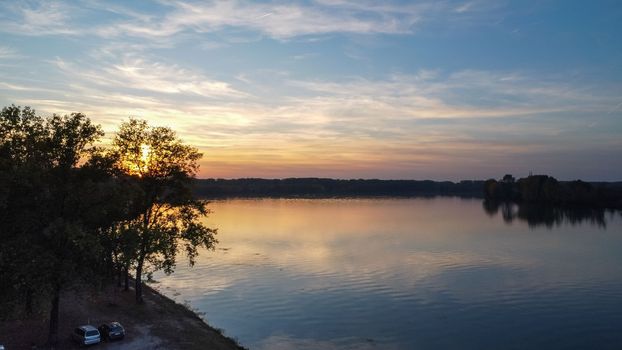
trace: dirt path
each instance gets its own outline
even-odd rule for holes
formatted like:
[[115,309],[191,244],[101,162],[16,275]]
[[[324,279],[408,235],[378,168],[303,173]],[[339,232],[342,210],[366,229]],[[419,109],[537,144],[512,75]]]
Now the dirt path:
[[[60,342],[55,349],[76,349],[80,348],[71,342],[70,335],[75,327],[85,324],[97,326],[104,322],[119,321],[126,328],[126,337],[122,340],[108,343],[104,342],[89,348],[96,350],[109,349],[113,350],[170,349],[209,349],[220,350],[241,349],[234,341],[224,336],[218,331],[204,323],[197,315],[184,307],[161,295],[146,285],[144,289],[144,305],[135,305],[133,289],[126,293],[116,286],[109,286],[100,291],[85,293],[67,292],[62,295],[60,309],[61,315],[59,332]],[[31,350],[35,344],[37,349],[43,349],[48,329],[47,320],[43,317],[35,315],[29,319],[0,322],[0,344],[4,345],[6,350],[24,349]]]

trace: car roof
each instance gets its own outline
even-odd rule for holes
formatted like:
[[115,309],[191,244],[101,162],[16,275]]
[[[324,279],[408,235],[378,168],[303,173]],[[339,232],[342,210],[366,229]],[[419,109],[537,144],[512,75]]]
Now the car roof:
[[81,326],[77,327],[81,329],[83,329],[81,330],[88,331],[96,330],[98,329],[91,325],[83,325]]

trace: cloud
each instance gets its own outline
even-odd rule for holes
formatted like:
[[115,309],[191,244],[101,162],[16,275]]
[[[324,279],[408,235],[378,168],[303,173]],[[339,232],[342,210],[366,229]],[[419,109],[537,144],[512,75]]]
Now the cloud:
[[609,107],[614,96],[610,94],[602,95],[602,92],[590,94],[586,92],[584,87],[578,87],[558,82],[535,78],[517,73],[504,73],[467,70],[440,76],[433,72],[423,71],[414,75],[395,75],[387,79],[374,81],[362,78],[357,78],[342,82],[324,81],[290,81],[289,84],[306,90],[312,93],[315,97],[305,100],[310,109],[338,116],[362,117],[369,118],[373,117],[394,120],[405,120],[435,118],[494,118],[520,116],[584,110],[597,111]]
[[[531,154],[588,148],[594,151],[610,144],[611,137],[598,115],[617,113],[620,86],[584,85],[560,77],[539,75],[522,71],[491,71],[467,69],[448,71],[438,69],[418,71],[414,73],[385,75],[375,79],[360,76],[308,79],[286,72],[261,68],[244,70],[227,79],[220,74],[209,74],[202,68],[174,64],[172,59],[158,56],[156,51],[137,47],[141,42],[128,41],[121,45],[110,43],[94,47],[75,57],[63,56],[39,63],[46,74],[45,83],[32,81],[33,74],[24,76],[7,71],[0,87],[3,91],[2,102],[30,105],[44,112],[68,113],[82,111],[103,125],[107,131],[114,131],[120,122],[130,116],[146,118],[154,125],[173,126],[186,141],[200,148],[205,154],[202,176],[266,176],[270,177],[318,175],[340,177],[390,177],[411,178],[415,168],[419,177],[450,178],[458,166],[496,176],[511,157],[516,165],[520,157]],[[380,6],[342,2],[321,5],[348,8]],[[563,137],[584,129],[592,125],[580,144],[572,144],[577,137]],[[216,5],[222,6],[251,6],[237,3]],[[301,57],[285,56],[290,60],[308,57],[305,53]],[[275,15],[261,17],[265,21]],[[611,149],[620,149],[614,143]],[[140,20],[150,21],[152,16]]]
[[132,4],[118,5],[86,0],[70,2],[40,0],[29,2],[0,4],[0,8],[5,12],[0,30],[14,34],[39,36],[50,35],[95,36],[107,39],[126,38],[138,38],[158,42],[182,39],[187,35],[211,33],[227,30],[229,34],[226,41],[235,40],[234,34],[246,41],[251,40],[255,41],[265,36],[279,40],[288,40],[300,37],[310,38],[334,33],[349,34],[413,34],[421,27],[431,23],[444,23],[446,27],[459,23],[478,23],[488,14],[494,12],[498,6],[491,6],[488,1],[475,1],[466,3],[450,1],[425,1],[414,3],[324,0],[289,2],[285,1],[259,2],[236,0],[153,2],[147,8],[135,9]]
[[99,62],[85,69],[83,65],[71,63],[59,58],[52,61],[61,71],[78,81],[85,80],[92,84],[113,88],[131,89],[166,94],[179,94],[195,95],[206,97],[248,97],[248,95],[233,88],[229,83],[212,79],[199,72],[183,68],[176,65],[150,61],[130,55],[125,55],[121,59],[110,62]]
[[25,86],[12,84],[10,83],[0,82],[0,89],[12,91],[30,91],[31,89]]
[[80,29],[74,26],[73,18],[72,14],[79,12],[79,9],[71,6],[66,3],[54,1],[47,1],[25,2],[14,3],[8,2],[0,5],[0,8],[6,13],[1,17],[0,31],[5,31],[22,35],[77,35],[81,33]]
[[[333,33],[372,34],[412,34],[420,24],[427,22],[448,21],[459,21],[461,17],[466,17],[476,5],[472,3],[455,5],[447,1],[438,2],[428,1],[407,4],[390,2],[350,1],[333,1],[321,0],[306,2],[252,2],[236,0],[227,1],[218,0],[214,1],[180,1],[157,4],[163,11],[153,10],[149,12],[141,12],[125,6],[104,5],[88,1],[83,4],[83,12],[94,11],[106,11],[117,17],[110,21],[81,29],[82,34],[93,34],[108,38],[126,36],[161,40],[186,33],[207,33],[230,29],[256,32],[275,39],[285,40],[301,36],[323,35]],[[28,28],[27,32],[33,34],[78,34],[75,29],[65,28],[61,31],[63,21],[56,22],[53,29],[46,27],[45,23],[52,24],[47,19],[42,26],[35,25],[35,19],[50,14],[48,18],[67,19],[65,6],[43,3],[38,8],[20,10],[22,23],[11,26],[15,33],[20,27]]]
[[19,57],[21,57],[16,50],[10,47],[4,46],[0,46],[0,60],[21,58]]
[[415,6],[408,6],[392,8],[368,5],[363,6],[352,3],[329,4],[321,3],[310,5],[299,3],[254,3],[238,1],[214,1],[212,2],[178,2],[173,5],[173,11],[156,20],[139,23],[122,23],[107,33],[126,34],[132,36],[162,37],[174,35],[184,31],[211,32],[234,27],[257,31],[274,38],[285,39],[301,35],[311,35],[337,32],[346,33],[408,33],[416,22],[422,10]]
[[234,89],[227,83],[220,81],[211,80],[199,74],[187,70],[175,65],[167,65],[160,63],[148,63],[141,59],[127,59],[123,63],[107,67],[104,71],[106,76],[113,79],[118,78],[117,82],[121,82],[126,85],[136,89],[175,94],[184,93],[191,93],[203,96],[242,96],[242,93]]

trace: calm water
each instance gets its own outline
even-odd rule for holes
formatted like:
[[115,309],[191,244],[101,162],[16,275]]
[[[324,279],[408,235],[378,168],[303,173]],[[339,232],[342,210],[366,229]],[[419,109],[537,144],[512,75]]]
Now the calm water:
[[187,268],[182,261],[173,276],[156,275],[158,289],[181,302],[187,302],[209,322],[251,349],[534,349],[622,349],[622,220],[619,213],[579,212],[569,213],[551,209],[485,205],[479,200],[437,198],[433,199],[276,200],[271,199],[215,201],[210,207],[215,211],[206,222],[219,229],[220,243],[216,251],[203,253],[194,268]]

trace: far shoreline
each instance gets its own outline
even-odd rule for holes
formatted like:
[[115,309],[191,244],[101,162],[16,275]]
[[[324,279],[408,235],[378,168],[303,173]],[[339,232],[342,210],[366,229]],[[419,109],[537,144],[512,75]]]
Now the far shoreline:
[[[446,197],[472,198],[476,199],[557,205],[567,207],[584,207],[618,209],[622,208],[622,181],[608,182],[587,182],[579,180],[567,181],[558,181],[554,178],[546,175],[531,175],[526,178],[516,180],[507,173],[501,180],[463,180],[458,182],[446,181],[418,180],[341,179],[319,178],[297,178],[275,179],[250,178],[230,179],[196,179],[192,187],[195,197],[207,200],[234,199],[252,198],[319,199],[367,198],[373,199],[384,198],[423,198]],[[503,189],[491,195],[491,184]],[[510,190],[504,187],[514,187]]]

